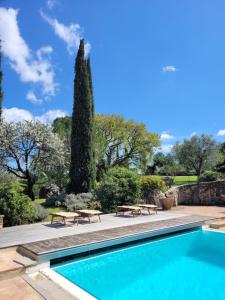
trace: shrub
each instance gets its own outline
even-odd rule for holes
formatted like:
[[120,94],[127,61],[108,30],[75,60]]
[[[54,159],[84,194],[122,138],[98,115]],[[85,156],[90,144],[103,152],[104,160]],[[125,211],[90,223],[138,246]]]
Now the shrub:
[[0,214],[2,214],[5,216],[4,220],[4,224],[7,226],[21,225],[22,224],[30,223],[34,222],[35,218],[35,213],[34,208],[31,201],[29,197],[13,192],[2,191],[0,194]]
[[50,206],[55,206],[55,202],[56,202],[58,197],[60,194],[60,190],[58,186],[54,184],[52,184],[48,186],[43,186],[40,191],[39,193],[39,197],[42,198],[46,198],[46,200],[45,204],[47,207]]
[[168,188],[164,181],[158,176],[154,176],[148,175],[150,176],[142,176],[141,179],[141,185],[142,197],[144,198],[148,198],[149,194],[154,192],[156,191],[160,191],[165,192]]
[[199,178],[199,182],[208,182],[215,181],[219,179],[219,173],[218,173],[214,171],[205,171]]
[[34,220],[38,222],[44,220],[48,215],[48,211],[39,204],[36,204],[34,207]]
[[134,171],[130,170],[126,168],[112,168],[104,175],[102,180],[99,186],[96,190],[96,194],[98,199],[100,200],[101,206],[104,212],[110,212],[114,211],[116,206],[119,205],[132,204],[136,203],[141,194],[140,183],[140,178],[138,174]]
[[85,209],[88,208],[88,204],[93,198],[92,194],[90,193],[81,193],[81,194],[74,195],[76,194],[70,194],[65,196],[65,200],[64,204],[66,207],[68,211],[73,211],[81,209]]
[[87,203],[87,205],[88,209],[99,210],[101,210],[102,209],[101,204],[101,202],[96,200],[92,201],[91,201]]

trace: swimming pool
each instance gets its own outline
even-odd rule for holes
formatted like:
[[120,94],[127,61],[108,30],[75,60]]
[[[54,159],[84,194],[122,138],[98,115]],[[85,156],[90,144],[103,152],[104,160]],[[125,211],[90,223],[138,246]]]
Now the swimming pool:
[[165,300],[169,299],[178,300],[209,300],[213,299],[224,300],[225,298],[224,284],[225,280],[225,234],[200,230],[192,231],[159,238],[142,242],[82,258],[52,266],[53,270],[83,289],[98,299],[107,300],[150,299]]

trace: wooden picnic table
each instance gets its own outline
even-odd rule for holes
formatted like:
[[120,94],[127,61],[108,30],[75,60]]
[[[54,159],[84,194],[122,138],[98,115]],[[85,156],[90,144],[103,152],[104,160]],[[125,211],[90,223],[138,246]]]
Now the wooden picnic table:
[[101,222],[101,220],[100,216],[102,213],[101,211],[97,210],[85,209],[81,209],[83,210],[78,210],[76,211],[80,216],[86,218],[84,217],[88,218],[89,222],[90,223],[91,223],[90,218],[94,216],[98,216],[99,222]]
[[117,206],[116,211],[116,215],[121,214],[123,214],[124,216],[125,212],[132,212],[130,213],[134,216],[135,215],[140,215],[142,214],[141,209],[139,206],[131,206],[127,205],[123,205],[121,206]]
[[151,212],[151,210],[155,212],[157,215],[157,211],[158,207],[157,205],[149,204],[139,204],[139,207],[143,209],[147,209],[150,216]]
[[51,224],[53,224],[55,218],[61,218],[64,224],[65,226],[66,224],[66,220],[69,219],[73,219],[75,224],[75,222],[76,222],[78,226],[78,223],[80,215],[78,213],[74,212],[58,212],[56,213],[50,213],[51,217],[52,216],[51,220]]

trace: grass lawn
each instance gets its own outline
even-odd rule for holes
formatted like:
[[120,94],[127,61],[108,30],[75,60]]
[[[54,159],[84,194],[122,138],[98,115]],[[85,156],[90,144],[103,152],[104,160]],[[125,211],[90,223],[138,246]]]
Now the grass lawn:
[[187,184],[196,183],[197,181],[197,176],[176,176],[174,179],[174,185],[180,185]]
[[[45,207],[45,199],[35,199],[34,203],[35,204],[33,205],[38,204],[42,205],[46,210],[47,208],[47,210],[49,214],[51,213],[55,213],[61,211],[66,211],[65,207]],[[51,220],[51,216],[50,215],[43,221],[49,221]]]

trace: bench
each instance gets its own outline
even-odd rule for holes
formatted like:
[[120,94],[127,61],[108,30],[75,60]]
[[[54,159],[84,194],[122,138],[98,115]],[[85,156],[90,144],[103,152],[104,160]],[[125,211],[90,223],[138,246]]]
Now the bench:
[[[52,216],[51,220],[51,224],[53,224],[55,218],[59,218],[63,220],[64,225],[67,225],[66,220],[69,219],[73,219],[75,224],[75,222],[76,222],[78,226],[78,222],[80,215],[78,213],[72,212],[59,212],[57,213],[50,213],[51,217]],[[58,220],[57,222],[59,222]]]
[[126,211],[127,212],[132,212],[130,213],[134,216],[133,217],[136,215],[140,215],[142,214],[141,209],[139,206],[132,206],[125,205],[121,206],[117,206],[116,211],[116,215],[120,214],[124,215]]

